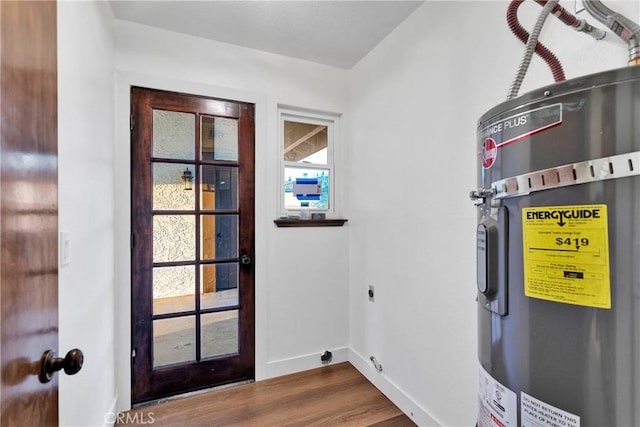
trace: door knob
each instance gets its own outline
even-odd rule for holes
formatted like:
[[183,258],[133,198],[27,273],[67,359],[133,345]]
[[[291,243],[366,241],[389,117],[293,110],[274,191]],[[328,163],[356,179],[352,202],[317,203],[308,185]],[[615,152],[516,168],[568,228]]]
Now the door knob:
[[64,358],[56,357],[56,353],[52,350],[48,350],[43,353],[40,363],[40,369],[38,377],[41,383],[47,383],[51,380],[55,372],[62,370],[69,375],[73,375],[79,372],[82,368],[84,356],[81,350],[77,349],[73,349],[68,352]]
[[241,264],[246,265],[252,264],[251,263],[251,258],[250,256],[245,254],[246,255],[242,255],[240,259]]

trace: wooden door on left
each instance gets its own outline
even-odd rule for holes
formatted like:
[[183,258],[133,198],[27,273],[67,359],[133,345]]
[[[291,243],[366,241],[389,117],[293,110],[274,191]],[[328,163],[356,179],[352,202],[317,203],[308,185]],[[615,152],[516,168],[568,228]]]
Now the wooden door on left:
[[[58,288],[57,115],[57,4],[53,1],[0,1],[0,132],[1,136],[0,163],[0,241],[1,251],[0,290],[0,425],[5,426],[23,425],[58,426],[58,386],[57,375],[41,372],[43,354],[58,347]],[[53,369],[57,356],[50,351],[48,368]],[[51,380],[47,382],[40,381],[39,375]]]

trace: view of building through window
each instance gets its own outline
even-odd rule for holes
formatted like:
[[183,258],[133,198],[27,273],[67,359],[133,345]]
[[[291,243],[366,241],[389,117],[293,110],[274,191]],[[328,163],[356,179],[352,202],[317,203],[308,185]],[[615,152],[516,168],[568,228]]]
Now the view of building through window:
[[301,208],[301,201],[294,195],[293,190],[296,179],[304,178],[309,179],[317,179],[321,189],[321,194],[318,199],[308,200],[310,209],[327,211],[331,206],[331,191],[332,165],[331,144],[333,127],[331,121],[321,120],[303,117],[290,117],[283,114],[282,128],[283,148],[284,210],[297,210]]

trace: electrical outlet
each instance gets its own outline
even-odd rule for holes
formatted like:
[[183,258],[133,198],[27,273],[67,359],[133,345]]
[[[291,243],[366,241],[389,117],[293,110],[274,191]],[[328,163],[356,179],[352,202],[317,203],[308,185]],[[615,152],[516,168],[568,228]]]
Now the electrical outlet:
[[375,300],[375,294],[374,287],[371,285],[369,285],[368,294],[369,301],[374,302]]

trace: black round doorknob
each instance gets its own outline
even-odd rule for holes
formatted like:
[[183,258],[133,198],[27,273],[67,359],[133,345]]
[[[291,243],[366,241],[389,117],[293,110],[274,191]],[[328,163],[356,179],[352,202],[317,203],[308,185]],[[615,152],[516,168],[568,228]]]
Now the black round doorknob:
[[39,375],[38,375],[40,382],[45,383],[51,381],[54,373],[63,369],[66,374],[71,375],[78,373],[81,369],[83,364],[84,358],[82,351],[76,348],[69,351],[64,358],[56,357],[55,351],[51,350],[44,352],[41,358]]
[[246,255],[242,255],[240,259],[241,264],[246,265],[252,264],[251,263],[251,257],[245,254]]

